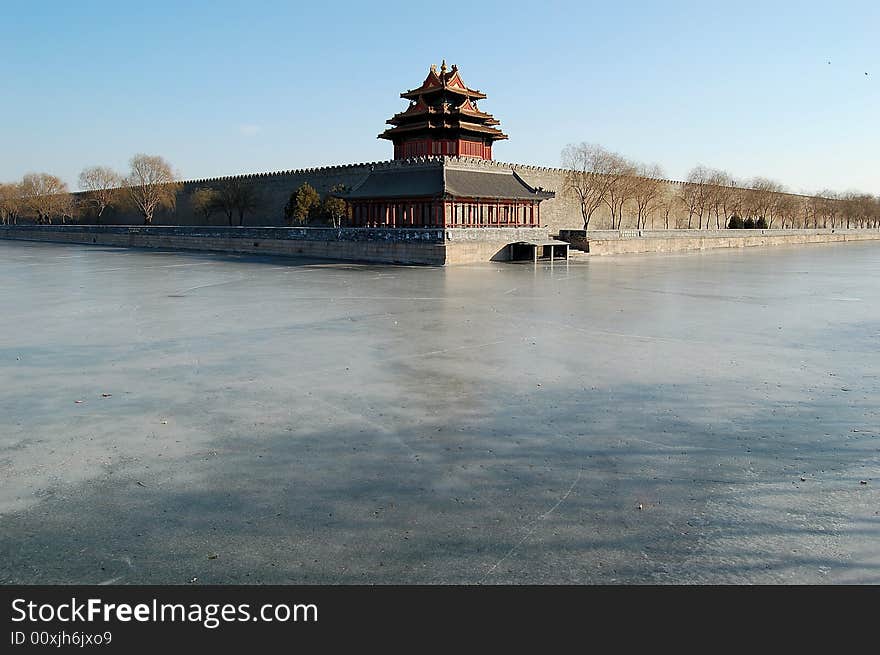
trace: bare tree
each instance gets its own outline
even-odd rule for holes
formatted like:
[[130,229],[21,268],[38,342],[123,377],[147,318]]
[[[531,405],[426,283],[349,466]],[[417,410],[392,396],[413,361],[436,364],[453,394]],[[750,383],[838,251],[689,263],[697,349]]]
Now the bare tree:
[[858,213],[858,193],[850,191],[843,194],[841,198],[840,207],[843,217],[846,222],[846,228],[850,229],[856,225]]
[[227,218],[228,225],[232,227],[235,210],[237,191],[239,181],[235,178],[226,178],[220,184],[216,191],[215,205]]
[[661,203],[665,184],[663,180],[664,174],[659,165],[639,165],[636,172],[638,176],[635,180],[635,186],[633,198],[636,204],[637,212],[637,224],[640,229],[646,229],[648,216],[652,215],[652,228],[653,226],[653,213]]
[[610,188],[614,182],[614,177],[608,174],[618,156],[595,144],[582,143],[577,145],[571,144],[564,149],[562,155],[562,164],[565,169],[563,184],[564,192],[575,196],[579,201],[585,231],[589,228],[589,224],[595,212],[606,200]]
[[190,202],[193,213],[202,216],[206,225],[208,224],[211,216],[219,209],[218,200],[218,192],[211,188],[204,188],[200,187],[195,189],[190,196]]
[[734,181],[730,174],[721,170],[710,170],[705,185],[705,194],[707,210],[707,220],[706,227],[709,228],[710,213],[714,213],[715,219],[715,229],[720,229],[727,224],[727,209],[733,194]]
[[24,206],[34,214],[38,222],[51,224],[53,217],[60,216],[62,210],[69,199],[68,187],[60,178],[46,173],[29,173],[24,176],[21,183],[21,196]]
[[82,196],[86,204],[92,207],[95,212],[96,223],[100,223],[103,214],[106,209],[117,202],[121,194],[122,176],[108,167],[94,166],[83,170],[79,177],[79,188],[85,192]]
[[15,224],[22,211],[23,207],[21,188],[21,184],[0,183],[0,221],[3,224]]
[[786,226],[793,228],[797,216],[800,210],[796,197],[787,193],[780,194],[776,200],[775,207],[776,214],[780,220],[780,229],[786,229]]
[[731,218],[742,219],[747,203],[748,189],[744,189],[738,182],[734,180],[726,198],[725,212],[726,220],[729,222]]
[[817,228],[820,216],[822,216],[827,202],[827,199],[818,194],[810,197],[804,207],[805,211],[804,216],[804,228],[809,228],[812,223],[812,228]]
[[862,229],[871,225],[875,209],[875,199],[871,195],[855,191],[844,194],[841,209],[846,219],[846,228],[855,227]]
[[75,221],[79,219],[82,213],[83,208],[82,204],[71,194],[65,194],[59,198],[59,202],[57,208],[58,215],[61,219],[62,224]]
[[239,177],[224,179],[217,190],[216,205],[226,216],[229,226],[234,225],[233,216],[237,213],[239,220],[239,225],[243,225],[245,214],[256,209],[261,205],[259,196],[254,185]]
[[633,198],[636,190],[636,165],[617,154],[612,154],[608,159],[605,175],[610,181],[607,194],[604,199],[605,203],[609,208],[611,215],[611,229],[621,229],[623,218],[624,205]]
[[131,200],[144,218],[144,223],[148,225],[152,224],[155,211],[161,208],[175,208],[177,192],[180,187],[177,174],[173,170],[169,163],[162,157],[142,154],[136,154],[130,161],[131,171],[125,182]]
[[836,228],[839,220],[842,220],[845,215],[847,197],[829,189],[825,189],[818,194],[814,227],[818,226],[818,220],[821,216],[822,228]]
[[763,218],[766,222],[768,228],[772,228],[777,208],[776,206],[779,198],[779,194],[785,191],[784,187],[776,181],[761,177],[756,177],[751,180],[748,185],[752,189],[751,200],[751,208],[752,217],[756,220]]
[[[687,211],[687,218],[686,229],[692,229],[692,220],[696,213],[699,192],[698,187],[685,181],[678,189],[678,199],[680,203]],[[677,223],[676,227],[680,227]]]
[[[663,217],[665,229],[670,229],[670,218],[675,216],[681,206],[681,199],[679,194],[672,188],[665,188],[662,193],[658,204],[659,208],[659,212]],[[678,227],[674,218],[673,218],[673,227]]]
[[239,185],[234,200],[234,205],[239,217],[239,225],[243,227],[245,216],[248,212],[252,212],[259,208],[261,201],[259,194],[253,184],[248,183]]
[[806,194],[799,194],[795,199],[791,221],[791,228],[797,228],[804,227],[803,223],[804,219],[808,213],[808,206],[810,203],[810,197]]
[[708,184],[711,173],[710,169],[702,165],[698,165],[689,172],[686,183],[680,188],[679,193],[682,202],[688,211],[687,224],[687,229],[691,229],[693,217],[698,217],[698,228],[702,228],[703,217],[707,212],[709,200]]

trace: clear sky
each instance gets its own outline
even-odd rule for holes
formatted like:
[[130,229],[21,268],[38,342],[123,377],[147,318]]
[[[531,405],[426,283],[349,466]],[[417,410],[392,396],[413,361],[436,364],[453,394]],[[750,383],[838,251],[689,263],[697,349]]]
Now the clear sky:
[[592,141],[632,158],[661,164],[669,177],[681,178],[697,163],[725,169],[740,178],[761,175],[778,179],[795,191],[859,189],[880,195],[880,1],[609,2],[417,2],[164,2],[43,2],[0,0],[0,181],[12,181],[33,170],[61,175],[73,188],[81,168],[102,163],[124,171],[132,153],[162,154],[188,179],[392,158],[391,143],[376,139],[386,119],[406,106],[398,93],[421,84],[431,63],[457,63],[465,83],[488,94],[480,109],[494,113],[511,139],[495,145],[496,160],[559,166],[561,149],[569,142]]

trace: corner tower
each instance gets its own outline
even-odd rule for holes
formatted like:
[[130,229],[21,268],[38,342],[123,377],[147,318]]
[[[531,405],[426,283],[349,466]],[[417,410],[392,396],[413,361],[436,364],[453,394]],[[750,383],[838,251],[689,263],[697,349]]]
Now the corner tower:
[[439,70],[432,64],[429,73],[420,87],[401,93],[400,97],[409,100],[409,107],[386,121],[391,126],[377,137],[394,142],[394,160],[426,155],[473,157],[488,160],[492,160],[492,144],[496,141],[509,138],[497,126],[500,122],[490,114],[480,111],[477,106],[478,101],[487,98],[485,94],[467,87],[462,80],[455,64],[448,70],[444,59]]

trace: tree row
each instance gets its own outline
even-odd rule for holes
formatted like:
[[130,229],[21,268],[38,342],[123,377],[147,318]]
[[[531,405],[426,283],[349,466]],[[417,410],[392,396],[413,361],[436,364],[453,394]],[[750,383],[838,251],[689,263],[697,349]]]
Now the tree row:
[[[178,175],[166,160],[158,156],[139,154],[130,159],[130,172],[124,176],[107,167],[97,166],[84,169],[79,177],[80,193],[72,194],[62,179],[47,173],[28,173],[18,183],[0,183],[0,223],[15,224],[21,219],[28,219],[40,224],[65,223],[77,221],[93,221],[100,224],[108,208],[136,212],[147,225],[152,224],[156,212],[162,209],[175,210],[183,185]],[[206,224],[216,214],[224,215],[228,225],[244,225],[246,216],[255,213],[264,206],[256,185],[244,178],[231,177],[194,188],[186,197],[193,214],[202,217]],[[337,195],[348,190],[342,185],[335,186],[323,197],[308,183],[292,191],[283,211],[285,220],[291,224],[311,224],[341,226],[348,213],[346,203]]]
[[809,195],[795,195],[778,182],[761,177],[740,181],[724,171],[699,165],[692,169],[684,182],[676,183],[665,180],[661,167],[635,162],[595,144],[582,143],[567,146],[562,152],[562,164],[565,169],[563,191],[579,203],[584,229],[588,230],[592,221],[602,212],[607,213],[611,229],[634,228],[653,229],[659,225],[666,229],[781,228],[880,228],[880,197],[858,192],[839,194],[829,190]]

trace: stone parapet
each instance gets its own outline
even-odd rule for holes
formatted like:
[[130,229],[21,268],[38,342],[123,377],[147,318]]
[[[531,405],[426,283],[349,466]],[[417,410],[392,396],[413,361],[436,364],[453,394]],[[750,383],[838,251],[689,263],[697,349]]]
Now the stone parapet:
[[[512,243],[542,241],[549,237],[548,228],[331,228],[275,227],[146,226],[41,225],[0,225],[0,237],[5,239],[129,247],[194,250],[303,257],[348,261],[411,264],[443,265],[507,260],[510,252],[507,246]],[[641,236],[627,236],[617,231],[590,231],[584,238],[579,230],[567,235],[572,241],[584,242],[587,251],[594,255],[660,252],[873,240],[880,240],[880,230],[820,230],[770,230],[682,231],[653,233],[642,231]]]
[[766,246],[800,245],[873,240],[880,240],[880,230],[808,230],[796,229],[794,230],[729,230],[723,231],[697,230],[655,233],[645,233],[641,236],[626,238],[618,236],[603,236],[597,233],[590,232],[586,240],[587,250],[591,255],[601,255],[678,252],[725,248],[740,248]]
[[146,248],[174,249],[306,257],[344,261],[438,265],[481,262],[506,258],[508,243],[537,238],[546,238],[547,231],[539,228],[463,228],[447,230],[440,228],[359,228],[147,226],[41,225],[0,225],[0,238],[19,240]]

